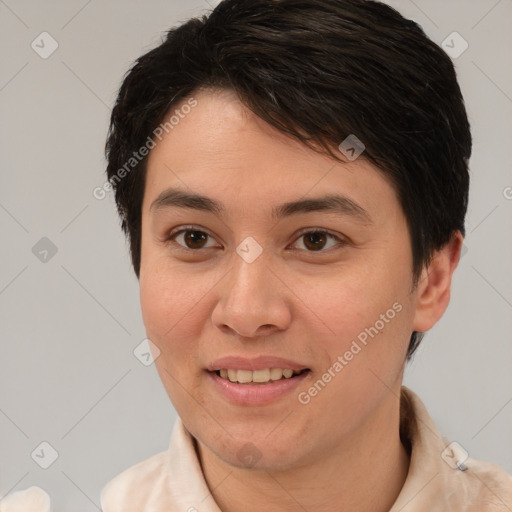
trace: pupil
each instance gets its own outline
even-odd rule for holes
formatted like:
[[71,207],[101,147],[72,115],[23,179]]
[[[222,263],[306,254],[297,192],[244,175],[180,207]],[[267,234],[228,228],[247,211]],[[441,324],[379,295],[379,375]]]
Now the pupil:
[[188,231],[185,237],[186,244],[191,248],[197,248],[203,246],[201,242],[205,242],[206,240],[206,234],[200,231]]
[[[326,238],[325,234],[319,233],[311,233],[305,236],[307,241],[305,244],[308,248],[310,248],[314,250],[318,250],[322,248]],[[308,242],[308,241],[313,240],[312,247],[311,247]],[[317,246],[318,242],[320,242],[321,246]]]

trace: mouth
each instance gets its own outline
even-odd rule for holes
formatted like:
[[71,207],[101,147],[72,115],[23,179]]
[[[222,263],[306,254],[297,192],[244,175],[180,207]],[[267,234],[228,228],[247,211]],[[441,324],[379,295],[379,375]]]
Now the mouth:
[[252,371],[241,369],[223,368],[212,372],[218,376],[218,377],[229,382],[247,385],[268,385],[274,382],[285,380],[293,379],[305,373],[310,371],[308,368],[297,370],[290,368],[266,368]]
[[247,356],[234,354],[222,357],[210,363],[206,368],[206,372],[209,377],[208,381],[214,394],[231,403],[240,406],[262,406],[288,399],[294,400],[293,396],[302,382],[307,380],[313,373],[311,368],[297,361],[271,355],[260,355],[256,357],[248,358]]
[[309,368],[299,367],[292,368],[288,367],[265,367],[261,364],[258,369],[248,369],[251,365],[247,363],[246,368],[238,368],[234,365],[230,368],[214,367],[207,370],[212,392],[223,399],[237,406],[263,406],[278,403],[282,400],[295,400],[294,395],[298,395],[299,386],[313,373]]

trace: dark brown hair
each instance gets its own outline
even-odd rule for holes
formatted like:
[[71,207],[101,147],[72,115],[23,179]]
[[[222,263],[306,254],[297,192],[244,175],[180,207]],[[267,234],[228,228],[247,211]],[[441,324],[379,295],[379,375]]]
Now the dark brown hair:
[[[129,240],[134,273],[139,277],[141,246],[141,213],[147,158],[143,158],[119,179],[119,171],[164,120],[172,107],[185,100],[200,87],[227,88],[234,90],[245,105],[266,122],[313,148],[320,148],[336,158],[341,158],[336,146],[352,133],[365,144],[364,157],[379,167],[392,182],[408,223],[412,249],[414,283],[435,251],[443,247],[457,229],[463,234],[469,184],[468,162],[471,152],[470,126],[452,62],[442,49],[432,42],[418,25],[383,3],[367,0],[224,0],[209,14],[170,29],[160,45],[140,57],[126,74],[113,109],[106,146],[108,180],[115,190],[115,198],[123,229]],[[408,356],[412,355],[423,335],[415,332],[411,338]]]

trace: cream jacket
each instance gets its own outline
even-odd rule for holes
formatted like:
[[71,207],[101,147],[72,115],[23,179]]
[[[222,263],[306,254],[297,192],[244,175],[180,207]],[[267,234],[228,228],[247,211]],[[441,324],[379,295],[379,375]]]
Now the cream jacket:
[[[403,487],[390,512],[512,512],[512,476],[494,464],[469,458],[462,447],[443,438],[420,399],[414,392],[403,386],[401,405],[401,435],[405,445],[410,444],[411,455],[409,471]],[[175,424],[168,449],[128,468],[111,480],[104,488],[101,495],[102,512],[222,512],[212,497],[203,475],[194,445],[194,441],[179,418]],[[16,508],[16,504],[4,506],[4,500],[9,500],[9,496],[0,502],[0,512],[41,512],[38,508]]]

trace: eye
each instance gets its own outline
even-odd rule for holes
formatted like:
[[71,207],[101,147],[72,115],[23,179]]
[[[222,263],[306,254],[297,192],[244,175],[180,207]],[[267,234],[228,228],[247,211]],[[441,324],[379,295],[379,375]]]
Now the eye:
[[327,249],[337,245],[341,246],[346,244],[346,242],[337,236],[324,230],[316,229],[312,230],[299,232],[298,242],[301,239],[303,247],[298,247],[302,250],[306,250],[309,252],[314,252],[323,251],[326,247],[327,242],[329,238],[337,242],[327,247]]
[[208,245],[207,243],[209,239],[214,240],[207,232],[198,229],[194,226],[188,226],[170,234],[166,241],[167,242],[173,241],[186,250],[195,250],[215,247],[215,245]]
[[[167,243],[173,242],[180,246],[183,250],[196,251],[203,249],[218,247],[212,236],[205,231],[197,228],[197,226],[185,226],[180,229],[171,233],[166,240]],[[339,237],[327,231],[318,228],[314,229],[309,228],[300,232],[294,245],[299,245],[298,248],[310,252],[326,252],[326,250],[336,246],[344,246],[347,242]],[[328,244],[330,238],[332,244]]]

